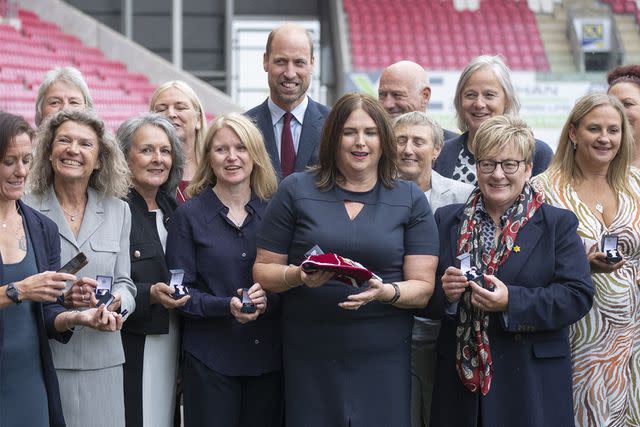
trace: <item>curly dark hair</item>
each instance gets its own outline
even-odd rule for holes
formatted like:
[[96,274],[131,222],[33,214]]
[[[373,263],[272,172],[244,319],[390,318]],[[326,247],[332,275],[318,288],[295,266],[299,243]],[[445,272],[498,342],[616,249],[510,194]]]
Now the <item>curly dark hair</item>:
[[618,83],[623,82],[629,82],[634,83],[640,86],[640,65],[636,64],[628,65],[619,66],[610,71],[607,76],[607,81],[610,87]]

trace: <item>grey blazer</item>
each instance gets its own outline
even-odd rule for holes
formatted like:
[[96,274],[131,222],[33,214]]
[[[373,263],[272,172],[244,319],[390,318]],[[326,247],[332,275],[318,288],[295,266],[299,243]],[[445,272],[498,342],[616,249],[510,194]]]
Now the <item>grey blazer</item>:
[[[105,275],[114,276],[112,291],[121,295],[121,309],[132,313],[135,308],[135,299],[136,289],[130,277],[129,237],[131,226],[131,215],[128,205],[122,200],[112,197],[103,197],[92,188],[88,188],[88,199],[82,223],[77,237],[72,233],[52,187],[42,195],[29,194],[24,199],[25,203],[51,219],[58,225],[61,243],[61,261],[63,265],[79,252],[84,252],[90,262],[75,275],[95,279],[96,275]],[[125,361],[120,332],[103,332],[88,328],[76,329],[69,343],[65,345],[50,340],[55,368],[61,369],[92,370],[120,365]]]
[[440,207],[456,203],[465,203],[474,186],[447,178],[444,177],[432,169],[431,184],[431,191],[429,201],[433,214]]
[[[294,172],[300,172],[305,170],[307,166],[315,165],[318,160],[318,148],[323,125],[329,110],[326,106],[316,102],[310,98],[305,112],[294,169]],[[274,134],[272,120],[267,99],[261,104],[247,111],[245,115],[253,119],[263,135],[266,148],[273,166],[280,180],[282,179],[280,161],[277,145]]]

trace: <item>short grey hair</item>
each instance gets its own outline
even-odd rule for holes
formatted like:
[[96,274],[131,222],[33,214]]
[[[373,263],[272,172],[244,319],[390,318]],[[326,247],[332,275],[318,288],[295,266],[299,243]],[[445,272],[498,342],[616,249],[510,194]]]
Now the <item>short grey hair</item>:
[[424,112],[418,111],[413,111],[401,115],[396,118],[393,123],[394,131],[403,126],[426,126],[431,128],[432,132],[432,139],[434,148],[438,149],[442,147],[444,143],[444,133],[442,127],[437,122]]
[[146,113],[136,117],[130,118],[121,124],[117,131],[116,138],[127,162],[129,159],[129,154],[132,146],[135,133],[144,126],[152,126],[161,129],[167,136],[171,147],[172,165],[166,182],[161,185],[160,189],[170,194],[174,193],[183,176],[184,166],[185,161],[183,148],[175,129],[171,122],[161,114],[155,113]]
[[456,111],[457,122],[459,129],[465,132],[468,130],[468,125],[464,122],[462,109],[463,91],[468,81],[475,72],[485,67],[489,67],[494,73],[505,94],[506,100],[504,114],[506,115],[519,116],[520,103],[515,89],[511,80],[510,70],[500,56],[482,55],[476,57],[471,60],[462,72],[458,81],[454,97],[454,104]]
[[77,68],[69,66],[65,67],[57,67],[47,72],[43,81],[39,87],[36,102],[36,109],[35,120],[36,126],[40,125],[43,119],[44,97],[49,88],[56,82],[61,81],[72,85],[78,88],[84,97],[85,108],[93,111],[93,102],[87,83],[86,83],[82,74]]
[[93,111],[86,110],[62,110],[48,117],[38,129],[33,165],[29,177],[29,189],[36,194],[43,194],[54,184],[54,173],[50,158],[57,130],[64,122],[71,121],[87,126],[95,132],[98,140],[98,160],[99,168],[93,171],[90,177],[88,185],[104,196],[123,198],[128,194],[130,183],[130,173],[123,154],[116,142],[114,137],[106,128],[103,121],[98,118]]

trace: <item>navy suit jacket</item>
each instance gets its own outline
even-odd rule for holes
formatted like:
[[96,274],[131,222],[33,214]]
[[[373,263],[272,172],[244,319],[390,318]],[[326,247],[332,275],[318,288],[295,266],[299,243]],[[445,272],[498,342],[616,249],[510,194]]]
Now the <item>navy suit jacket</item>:
[[[491,313],[488,333],[494,369],[494,375],[489,393],[485,396],[470,392],[462,385],[455,368],[455,346],[456,322],[454,316],[445,315],[445,298],[440,279],[447,267],[454,265],[456,246],[464,205],[459,204],[441,207],[435,214],[440,236],[440,254],[435,291],[428,308],[430,315],[443,318],[437,349],[437,370],[432,406],[431,427],[484,426],[573,426],[571,361],[568,337],[568,326],[583,317],[591,308],[594,290],[591,280],[590,269],[581,240],[577,234],[578,220],[572,212],[544,204],[518,234],[515,243],[519,250],[511,252],[505,263],[500,266],[496,276],[509,287],[509,302],[505,317],[500,313]],[[478,410],[482,420],[478,424]]]
[[460,134],[443,128],[444,140],[445,141],[452,139],[457,138]]
[[[452,178],[456,163],[461,149],[467,145],[468,131],[453,139],[446,141],[433,167],[434,170],[446,178]],[[538,175],[546,170],[553,156],[553,152],[549,146],[545,142],[535,139],[535,149],[533,157],[533,163],[532,176]]]
[[[59,387],[50,349],[48,339],[52,338],[64,343],[68,342],[71,336],[71,332],[60,333],[55,330],[54,323],[56,316],[65,310],[63,306],[57,303],[38,303],[34,304],[36,311],[36,318],[40,320],[37,325],[40,353],[43,369],[43,375],[47,392],[50,426],[65,426],[60,398]],[[17,201],[31,239],[36,261],[38,272],[55,271],[60,268],[60,241],[57,227],[55,223],[43,215],[37,212],[20,201]],[[4,310],[0,310],[0,356],[3,345],[5,323],[4,318]],[[0,283],[5,284],[3,280],[3,263],[0,261]]]
[[[300,172],[305,170],[307,166],[315,165],[318,161],[318,150],[323,124],[330,110],[325,106],[318,103],[309,98],[308,106],[305,112],[296,158],[294,172]],[[260,130],[264,138],[264,142],[272,164],[280,180],[282,179],[280,161],[280,157],[278,153],[278,145],[280,142],[275,140],[271,115],[268,105],[267,99],[263,103],[247,111],[245,115],[253,119]]]

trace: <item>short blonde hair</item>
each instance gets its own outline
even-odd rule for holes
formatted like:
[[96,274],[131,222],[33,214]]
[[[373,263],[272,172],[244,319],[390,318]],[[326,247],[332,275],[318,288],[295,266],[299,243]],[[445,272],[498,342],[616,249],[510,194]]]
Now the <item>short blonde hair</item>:
[[627,118],[624,107],[616,97],[602,93],[594,93],[578,99],[562,129],[557,149],[549,167],[550,173],[558,173],[562,180],[574,186],[580,183],[583,178],[583,172],[575,161],[575,152],[570,136],[570,130],[579,126],[582,119],[594,109],[601,106],[612,106],[619,114],[621,121],[621,139],[620,146],[616,155],[609,165],[607,173],[607,181],[613,190],[626,193],[635,197],[634,192],[631,188],[627,176],[634,146],[633,133]]
[[98,160],[100,167],[92,172],[88,185],[105,196],[110,196],[122,198],[127,195],[131,181],[129,169],[123,154],[116,142],[115,138],[105,127],[104,123],[92,112],[88,110],[63,110],[48,117],[39,128],[37,133],[33,164],[29,178],[29,186],[31,191],[37,194],[44,194],[53,183],[54,179],[54,173],[50,159],[57,130],[64,122],[71,121],[88,126],[95,132],[98,140]]
[[207,121],[203,105],[196,93],[186,82],[179,80],[172,80],[164,83],[158,87],[152,95],[149,106],[150,112],[156,112],[154,106],[161,93],[170,88],[174,88],[182,92],[189,100],[196,111],[200,124],[200,129],[196,131],[194,151],[195,150],[196,161],[199,165],[202,154],[202,146],[204,137],[207,131]]
[[505,115],[500,115],[492,117],[481,124],[475,136],[475,151],[476,161],[491,159],[495,157],[507,147],[513,147],[527,164],[531,164],[535,148],[535,140],[532,132],[524,120],[517,117]]
[[231,113],[217,117],[211,125],[204,139],[203,152],[203,160],[198,165],[194,176],[186,191],[188,197],[193,197],[209,187],[216,186],[216,177],[207,158],[213,146],[213,141],[217,133],[224,128],[232,130],[245,145],[253,163],[253,168],[250,179],[251,190],[262,200],[267,200],[276,192],[278,184],[276,174],[266,150],[261,132],[247,117],[238,113]]

